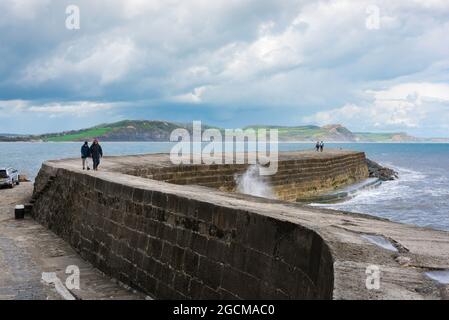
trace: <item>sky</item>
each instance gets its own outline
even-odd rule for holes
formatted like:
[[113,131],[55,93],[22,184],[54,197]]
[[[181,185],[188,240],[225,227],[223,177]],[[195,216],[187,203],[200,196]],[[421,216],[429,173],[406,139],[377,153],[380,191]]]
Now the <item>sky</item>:
[[[399,131],[423,137],[449,137],[449,0],[325,0],[321,1],[281,0],[111,0],[103,1],[81,0],[0,0],[0,133],[41,133],[84,128],[103,123],[129,119],[163,120],[185,122],[197,120],[227,128],[258,124],[283,125],[289,126],[311,124],[322,125],[339,123],[354,131],[390,132]],[[75,5],[79,10],[79,26],[76,13],[67,7]]]

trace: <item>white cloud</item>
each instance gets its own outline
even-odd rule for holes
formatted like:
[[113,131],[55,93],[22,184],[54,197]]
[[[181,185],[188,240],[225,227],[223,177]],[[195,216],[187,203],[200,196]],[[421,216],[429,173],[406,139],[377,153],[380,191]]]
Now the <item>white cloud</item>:
[[240,79],[250,76],[258,76],[260,72],[277,73],[283,70],[300,65],[303,60],[299,44],[300,36],[290,29],[280,35],[265,35],[249,45],[242,46],[237,44],[233,47],[237,49],[232,54],[230,61],[224,66],[223,75],[228,77]]
[[9,18],[13,17],[20,20],[31,20],[36,18],[40,13],[46,9],[49,4],[50,4],[51,0],[2,0],[0,4],[0,16],[1,20],[5,20]]
[[21,100],[5,100],[0,102],[0,113],[4,115],[3,112],[10,116],[13,114],[22,113],[34,113],[40,115],[49,115],[52,117],[67,116],[84,117],[94,113],[102,112],[116,108],[121,106],[121,103],[107,103],[87,101],[78,101],[55,103],[41,103],[33,101]]
[[10,115],[11,113],[15,113],[20,112],[25,110],[28,105],[28,102],[23,100],[17,99],[13,99],[15,100],[0,100],[0,117],[6,117]]
[[110,40],[104,39],[97,44],[93,48],[89,48],[90,42],[83,41],[76,43],[69,43],[60,48],[52,55],[41,60],[34,62],[26,68],[22,81],[35,85],[48,81],[60,79],[64,81],[69,81],[74,77],[81,76],[87,78],[93,75],[100,85],[106,85],[119,80],[128,73],[130,67],[134,59],[138,59],[137,49],[132,41],[128,38]]
[[427,83],[407,83],[396,85],[386,90],[372,91],[368,91],[368,93],[372,93],[376,100],[386,101],[405,100],[409,101],[410,99],[415,101],[415,103],[420,104],[422,103],[422,99],[429,100],[429,99],[443,101],[449,101],[449,84],[443,83]]
[[198,87],[193,89],[193,91],[185,94],[178,95],[168,100],[176,101],[174,102],[189,103],[200,103],[202,102],[202,98],[205,92],[208,87],[204,86],[200,87]]
[[84,101],[79,102],[75,102],[62,104],[54,103],[47,104],[41,105],[31,105],[28,109],[28,111],[38,113],[48,113],[54,115],[63,115],[84,116],[90,113],[94,113],[112,109],[114,106],[113,104],[92,102]]
[[123,9],[123,15],[127,18],[131,19],[136,17],[136,16],[148,14],[149,13],[158,11],[163,6],[163,2],[158,1],[138,0],[127,0],[120,3]]
[[424,1],[418,0],[412,0],[413,5],[420,6],[427,9],[438,10],[448,10],[449,12],[449,2],[445,0],[428,0]]
[[403,83],[384,90],[370,90],[366,93],[371,97],[371,101],[361,105],[351,104],[347,104],[342,107],[315,113],[311,116],[304,117],[302,121],[321,124],[336,123],[341,123],[356,128],[375,128],[380,130],[405,129],[433,126],[436,128],[449,128],[447,121],[449,117],[449,84],[439,83]]

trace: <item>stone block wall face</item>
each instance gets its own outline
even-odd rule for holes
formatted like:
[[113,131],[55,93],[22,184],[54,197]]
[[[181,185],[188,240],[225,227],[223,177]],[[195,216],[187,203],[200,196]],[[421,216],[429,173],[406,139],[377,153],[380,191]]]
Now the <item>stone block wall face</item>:
[[326,159],[294,160],[281,162],[279,170],[277,174],[271,178],[270,182],[279,200],[294,201],[300,199],[318,195],[356,182],[368,178],[369,175],[364,153],[357,153]]
[[187,198],[176,194],[163,193],[157,190],[142,189],[108,181],[88,175],[62,169],[56,169],[44,164],[36,180],[35,192],[40,193],[33,207],[33,214],[36,219],[69,242],[82,256],[105,273],[156,298],[163,299],[208,299],[212,298],[225,299],[331,299],[333,290],[333,261],[329,248],[317,233],[296,224],[217,204]]
[[[364,152],[331,157],[330,158],[316,159],[301,159],[278,161],[278,172],[274,175],[265,177],[265,182],[272,187],[274,192],[279,200],[292,201],[312,196],[368,178],[369,175]],[[198,185],[215,188],[224,191],[232,192],[236,190],[235,176],[243,174],[247,169],[249,165],[195,165],[173,166],[162,168],[135,168],[125,172],[128,174],[183,185]]]

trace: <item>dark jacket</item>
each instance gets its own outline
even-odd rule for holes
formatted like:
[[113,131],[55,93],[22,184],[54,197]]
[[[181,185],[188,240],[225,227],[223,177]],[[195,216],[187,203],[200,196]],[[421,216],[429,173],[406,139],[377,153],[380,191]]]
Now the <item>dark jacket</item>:
[[103,156],[103,154],[101,146],[98,144],[92,144],[90,148],[90,151],[92,158],[99,158]]
[[83,145],[81,148],[81,157],[84,158],[90,157],[90,149],[88,145]]

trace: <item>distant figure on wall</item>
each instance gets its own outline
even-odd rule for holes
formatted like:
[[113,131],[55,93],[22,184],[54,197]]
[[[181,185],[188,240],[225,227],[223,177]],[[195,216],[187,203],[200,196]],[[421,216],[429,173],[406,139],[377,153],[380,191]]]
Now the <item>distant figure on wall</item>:
[[315,146],[316,148],[316,152],[318,152],[320,148],[320,143],[321,142],[317,141]]
[[82,164],[83,170],[85,170],[87,165],[87,170],[90,170],[88,159],[90,156],[91,152],[87,141],[85,141],[81,148],[81,152]]
[[103,157],[103,152],[101,147],[97,139],[95,139],[92,144],[90,148],[90,151],[93,162],[93,170],[97,171],[98,167],[100,163],[100,158]]
[[324,143],[322,140],[319,145],[320,151],[323,152],[324,147]]

